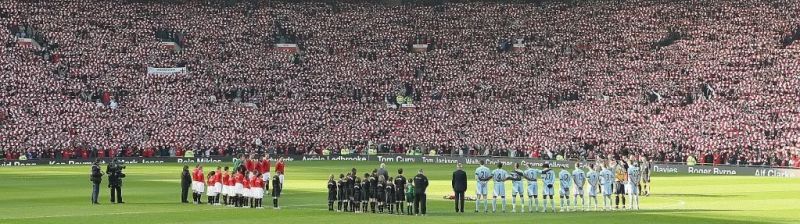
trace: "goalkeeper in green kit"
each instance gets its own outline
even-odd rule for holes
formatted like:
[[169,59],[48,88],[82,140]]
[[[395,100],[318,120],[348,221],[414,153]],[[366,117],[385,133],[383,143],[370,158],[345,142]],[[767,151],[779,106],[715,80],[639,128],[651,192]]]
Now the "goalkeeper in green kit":
[[414,214],[413,205],[414,197],[415,193],[413,184],[408,184],[407,187],[405,194],[407,206],[407,213],[408,215],[412,215]]

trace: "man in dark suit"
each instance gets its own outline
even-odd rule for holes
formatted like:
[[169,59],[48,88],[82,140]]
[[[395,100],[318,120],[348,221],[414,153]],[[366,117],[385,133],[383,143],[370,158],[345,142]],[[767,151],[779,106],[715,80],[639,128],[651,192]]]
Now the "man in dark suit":
[[418,173],[414,178],[415,195],[414,202],[414,210],[416,215],[420,215],[424,216],[426,213],[426,189],[428,186],[428,181],[427,177],[423,174],[423,170],[421,168]]
[[188,194],[189,188],[192,182],[188,166],[185,165],[182,172],[181,177],[181,190],[182,188],[181,195],[181,202],[184,203],[188,203]]
[[467,177],[465,171],[463,171],[463,166],[460,162],[457,165],[457,170],[453,172],[452,183],[452,187],[455,194],[455,209],[457,213],[459,212],[464,213],[465,192],[467,189]]

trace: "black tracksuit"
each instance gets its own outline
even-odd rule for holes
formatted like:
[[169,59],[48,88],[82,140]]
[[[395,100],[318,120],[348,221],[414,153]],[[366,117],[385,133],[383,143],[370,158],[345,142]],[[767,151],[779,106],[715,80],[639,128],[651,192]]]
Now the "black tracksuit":
[[415,214],[419,214],[426,215],[426,189],[428,186],[428,181],[427,177],[422,174],[419,174],[414,177],[415,194],[414,203],[414,208]]
[[328,205],[329,211],[333,211],[333,202],[337,200],[336,195],[337,197],[337,185],[336,181],[332,180],[329,180],[327,184],[328,192]]
[[281,183],[278,175],[275,175],[272,179],[272,185],[273,189],[272,190],[273,202],[273,206],[276,208],[278,208],[278,199],[282,190],[282,185]]

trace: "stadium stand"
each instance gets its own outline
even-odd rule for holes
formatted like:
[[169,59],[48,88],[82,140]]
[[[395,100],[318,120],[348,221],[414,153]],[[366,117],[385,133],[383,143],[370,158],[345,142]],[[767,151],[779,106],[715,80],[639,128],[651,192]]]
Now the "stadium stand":
[[[281,154],[321,153],[324,148],[337,153],[344,147],[362,153],[372,146],[380,152],[435,151],[441,154],[586,158],[610,155],[643,154],[660,161],[681,162],[691,155],[704,163],[787,166],[794,165],[800,145],[800,53],[796,39],[800,38],[800,2],[779,0],[761,1],[539,1],[535,4],[485,2],[409,4],[372,4],[333,2],[226,1],[225,6],[200,1],[175,1],[168,3],[90,0],[80,1],[35,1],[9,0],[0,6],[0,24],[7,26],[0,55],[0,149],[8,161],[25,154],[29,159],[107,155],[122,156],[180,156],[184,150],[195,150],[196,155],[215,155],[267,150]],[[180,50],[165,50],[164,43],[174,43]]]

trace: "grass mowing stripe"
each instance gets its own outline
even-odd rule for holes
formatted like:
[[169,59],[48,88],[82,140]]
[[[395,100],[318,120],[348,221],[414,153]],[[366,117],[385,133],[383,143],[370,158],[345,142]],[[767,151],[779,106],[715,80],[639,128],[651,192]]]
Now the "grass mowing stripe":
[[[353,214],[328,212],[325,184],[329,174],[345,173],[355,166],[361,176],[379,165],[375,162],[323,161],[303,162],[295,161],[288,163],[285,190],[280,200],[281,210],[263,209],[241,209],[179,204],[179,174],[183,164],[129,164],[124,189],[127,205],[108,205],[108,189],[101,185],[101,206],[89,206],[90,186],[87,179],[89,166],[21,167],[0,167],[0,190],[5,194],[0,199],[0,223],[103,223],[113,219],[115,224],[140,223],[232,223],[268,221],[278,223],[349,223],[366,221],[384,223],[479,223],[542,222],[589,222],[593,224],[637,222],[658,223],[792,223],[800,209],[800,180],[763,177],[742,177],[687,175],[657,175],[653,177],[653,196],[640,198],[642,211],[606,212],[535,213],[473,213],[475,202],[466,202],[466,214],[454,214],[452,202],[441,197],[450,193],[450,176],[454,167],[450,165],[426,164],[387,164],[391,175],[395,175],[397,168],[405,168],[407,177],[413,176],[419,168],[424,169],[431,182],[428,194],[429,217],[394,216],[375,214]],[[474,196],[474,182],[470,180],[467,195]],[[264,197],[264,206],[272,206],[271,197]],[[470,173],[476,166],[467,166],[466,171]],[[219,164],[206,164],[206,169],[215,167]],[[560,203],[556,194],[556,207]],[[505,186],[510,192],[510,182]],[[597,199],[602,205],[602,196]]]

